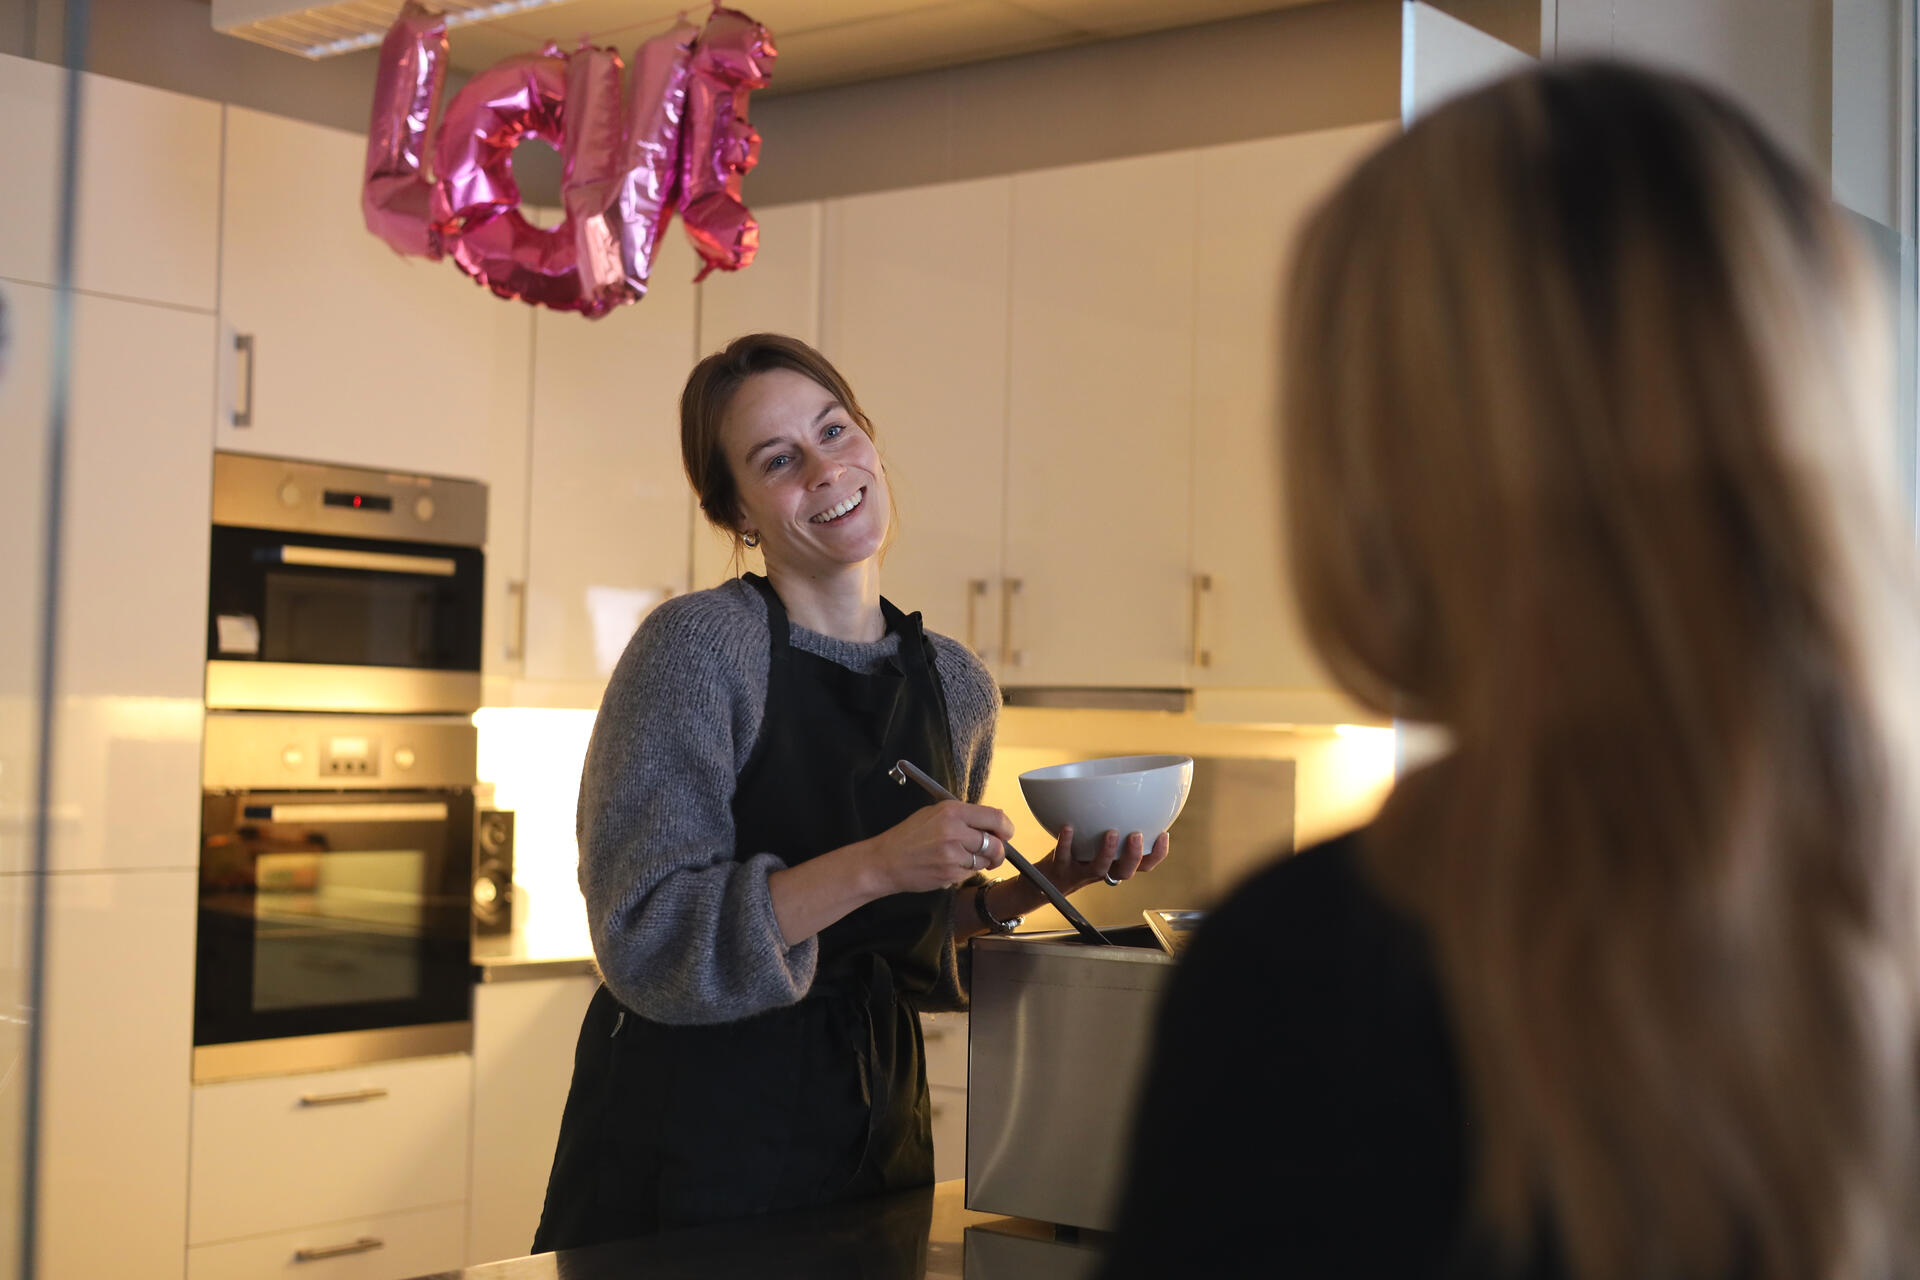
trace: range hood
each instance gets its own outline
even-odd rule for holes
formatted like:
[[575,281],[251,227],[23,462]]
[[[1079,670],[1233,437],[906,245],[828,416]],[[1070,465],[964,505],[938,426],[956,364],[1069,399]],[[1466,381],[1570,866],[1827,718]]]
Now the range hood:
[[[378,46],[402,8],[403,0],[338,0],[316,3],[293,0],[212,0],[212,26],[218,31],[314,60]],[[449,28],[567,2],[563,0],[432,0],[432,7],[444,13]]]

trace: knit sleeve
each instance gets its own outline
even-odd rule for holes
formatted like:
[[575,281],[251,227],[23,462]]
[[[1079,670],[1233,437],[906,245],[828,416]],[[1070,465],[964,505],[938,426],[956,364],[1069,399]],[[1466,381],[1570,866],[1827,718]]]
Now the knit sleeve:
[[[967,646],[938,633],[930,635],[935,651],[935,664],[947,703],[952,752],[957,776],[964,788],[962,799],[978,804],[984,795],[991,762],[1000,701],[1000,692],[987,668]],[[970,950],[954,941],[955,925],[971,918],[974,892],[987,878],[977,874],[962,884],[949,897],[947,936],[936,986],[918,1002],[921,1009],[930,1012],[965,1010],[970,1002]]]
[[786,864],[769,852],[736,859],[732,804],[738,772],[759,730],[766,689],[766,627],[723,588],[670,601],[650,615],[630,643],[610,681],[590,740],[578,808],[579,872],[596,958],[611,993],[626,1007],[657,1022],[688,1024],[728,1022],[796,1001],[810,988],[818,955],[815,938],[788,948],[773,909],[767,876]]

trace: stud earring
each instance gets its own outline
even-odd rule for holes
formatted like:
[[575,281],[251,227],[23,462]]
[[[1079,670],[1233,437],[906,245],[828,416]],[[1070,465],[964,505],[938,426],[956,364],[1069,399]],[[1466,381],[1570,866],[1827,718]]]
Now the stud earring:
[[747,548],[756,548],[760,545],[758,537],[752,534],[742,534],[742,541]]

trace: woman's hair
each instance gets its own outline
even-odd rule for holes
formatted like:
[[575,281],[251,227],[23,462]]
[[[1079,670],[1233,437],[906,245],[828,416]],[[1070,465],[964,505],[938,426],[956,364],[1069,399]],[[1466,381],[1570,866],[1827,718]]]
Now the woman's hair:
[[734,539],[736,558],[744,546],[738,526],[742,513],[736,480],[719,440],[728,406],[744,381],[757,374],[782,368],[803,375],[829,392],[869,437],[874,438],[873,426],[859,405],[847,380],[824,355],[799,339],[772,333],[755,333],[736,338],[723,349],[700,360],[689,375],[680,400],[682,462],[706,519]]
[[1303,229],[1286,303],[1284,467],[1293,571],[1309,636],[1342,686],[1376,711],[1444,723],[1457,745],[1450,758],[1403,781],[1362,843],[1371,876],[1429,935],[1466,1075],[1480,1219],[1517,1254],[1552,1242],[1582,1280],[1741,1276],[1762,1280],[1908,1275],[1920,1212],[1920,929],[1914,819],[1917,608],[1909,541],[1890,494],[1893,383],[1879,286],[1830,199],[1744,116],[1715,92],[1669,77],[1597,62],[1530,71],[1443,106],[1362,164]]

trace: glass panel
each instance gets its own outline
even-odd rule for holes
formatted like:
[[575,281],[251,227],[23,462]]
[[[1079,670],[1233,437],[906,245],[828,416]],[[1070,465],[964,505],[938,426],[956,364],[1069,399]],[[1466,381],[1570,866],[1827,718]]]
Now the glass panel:
[[65,6],[0,4],[0,48],[12,117],[9,140],[0,146],[8,174],[4,224],[10,263],[44,262],[38,273],[14,269],[0,283],[0,545],[7,549],[0,561],[0,1280],[32,1280],[38,1212],[34,1177],[39,1121],[41,958],[48,850],[46,747],[50,725],[43,689],[54,608],[48,536],[62,517],[53,501],[66,428],[69,335],[71,207],[81,82],[57,66],[32,60],[37,48],[45,59],[84,49],[89,26],[88,0],[67,0]]

